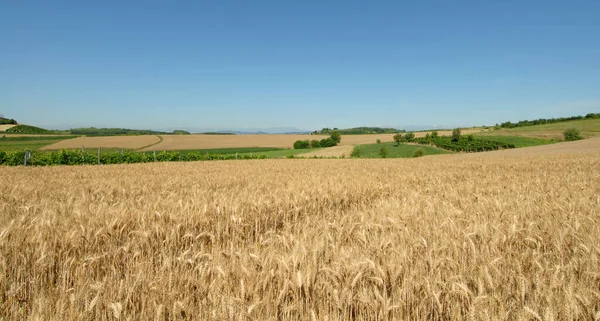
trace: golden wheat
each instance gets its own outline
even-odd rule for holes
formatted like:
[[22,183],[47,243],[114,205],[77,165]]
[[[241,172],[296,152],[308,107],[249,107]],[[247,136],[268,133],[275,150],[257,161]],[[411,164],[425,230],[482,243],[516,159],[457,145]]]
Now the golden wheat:
[[575,319],[593,320],[600,312],[600,153],[511,158],[446,156],[404,160],[275,160],[30,168],[0,168],[0,311],[0,319],[79,320],[378,320],[420,319],[437,320]]

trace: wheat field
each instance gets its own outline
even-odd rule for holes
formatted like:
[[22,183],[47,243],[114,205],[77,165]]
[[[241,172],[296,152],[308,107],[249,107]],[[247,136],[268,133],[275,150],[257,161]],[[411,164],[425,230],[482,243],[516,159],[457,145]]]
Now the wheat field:
[[138,149],[150,145],[159,143],[161,141],[160,137],[152,135],[140,135],[138,136],[116,136],[94,137],[85,137],[85,136],[64,140],[44,147],[43,150],[72,149],[77,149],[83,146],[87,148],[115,148]]
[[31,168],[0,167],[0,320],[454,320],[592,320],[600,318],[600,150],[597,145],[583,154],[559,153],[544,156],[496,154],[481,156],[448,155],[410,159],[269,160]]

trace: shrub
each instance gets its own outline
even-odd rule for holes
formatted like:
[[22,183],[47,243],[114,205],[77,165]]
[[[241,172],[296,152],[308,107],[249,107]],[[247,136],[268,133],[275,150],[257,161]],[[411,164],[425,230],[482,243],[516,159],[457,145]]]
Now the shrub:
[[310,142],[310,146],[313,148],[317,148],[321,147],[320,141],[318,140],[313,140]]
[[578,129],[574,128],[570,128],[566,130],[563,132],[564,136],[565,141],[574,141],[583,139]]
[[415,138],[415,134],[412,132],[410,132],[406,134],[405,133],[404,138],[405,140],[410,142],[414,140]]
[[336,141],[335,141],[330,137],[331,138],[322,139],[320,142],[321,147],[332,147],[337,145]]
[[434,139],[439,137],[439,135],[437,131],[432,131],[431,134],[431,138],[432,138]]
[[299,140],[294,143],[294,149],[306,149],[310,147],[310,142],[307,140]]
[[474,140],[474,136],[472,135],[467,135],[467,140],[468,142],[472,142]]
[[388,151],[385,145],[384,145],[380,148],[379,152],[379,156],[382,158],[386,158],[388,154]]
[[461,132],[460,128],[457,128],[453,130],[452,135],[452,140],[453,142],[457,142],[459,141],[461,136]]
[[377,144],[381,144],[381,139],[377,139],[376,142]]
[[359,147],[358,146],[354,146],[354,147],[350,155],[351,157],[356,158],[360,158],[361,156],[361,152]]
[[420,157],[424,156],[424,152],[423,148],[420,148],[416,150],[415,151],[413,155],[413,157]]

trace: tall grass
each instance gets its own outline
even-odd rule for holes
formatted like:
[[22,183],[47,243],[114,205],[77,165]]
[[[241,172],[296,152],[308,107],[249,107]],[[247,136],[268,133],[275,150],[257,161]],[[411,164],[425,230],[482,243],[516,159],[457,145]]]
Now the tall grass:
[[471,158],[441,157],[404,160],[277,160],[195,163],[169,163],[72,167],[0,168],[0,319],[63,320],[432,320],[468,319],[487,320],[525,319],[592,320],[600,315],[600,170],[598,153],[575,156],[508,158]]

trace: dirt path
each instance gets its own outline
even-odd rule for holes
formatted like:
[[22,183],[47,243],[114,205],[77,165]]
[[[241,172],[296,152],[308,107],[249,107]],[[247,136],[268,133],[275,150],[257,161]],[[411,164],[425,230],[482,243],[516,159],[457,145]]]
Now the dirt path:
[[298,154],[297,157],[315,157],[313,156],[322,157],[339,157],[344,156],[349,157],[352,151],[354,146],[336,146],[332,147],[326,148],[316,151],[302,154]]

